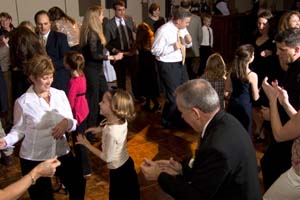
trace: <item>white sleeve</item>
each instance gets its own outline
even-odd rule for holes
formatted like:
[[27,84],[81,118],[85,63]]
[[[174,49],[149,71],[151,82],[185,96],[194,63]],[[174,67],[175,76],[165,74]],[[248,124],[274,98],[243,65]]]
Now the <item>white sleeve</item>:
[[174,48],[173,44],[167,44],[167,38],[165,38],[169,35],[162,29],[159,29],[155,35],[155,38],[152,47],[151,51],[153,55],[159,57],[167,55],[175,51]]
[[68,120],[68,130],[69,132],[77,130],[76,129],[77,121],[74,119],[70,104],[68,99],[65,93],[66,92],[60,91],[59,90],[60,94],[62,100],[61,105],[65,106],[64,107],[64,111],[63,112],[65,113],[62,113],[64,117]]
[[14,145],[16,143],[24,137],[24,132],[26,124],[25,123],[23,110],[18,100],[16,102],[15,100],[14,111],[14,124],[11,130],[4,138],[7,144],[7,147]]
[[[179,32],[181,38],[185,38],[186,35],[190,35],[190,34],[187,29],[188,28],[183,28],[185,29],[180,29]],[[185,42],[185,47],[188,48],[192,47],[192,42],[188,44],[186,43]],[[185,41],[184,39],[183,41]]]

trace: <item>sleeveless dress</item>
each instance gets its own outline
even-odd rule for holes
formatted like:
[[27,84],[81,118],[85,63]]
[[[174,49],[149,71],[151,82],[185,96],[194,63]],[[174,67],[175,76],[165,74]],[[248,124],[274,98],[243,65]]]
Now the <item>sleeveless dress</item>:
[[252,118],[252,109],[251,94],[251,90],[250,83],[248,82],[244,82],[240,80],[234,76],[231,75],[232,87],[232,92],[227,111],[239,120],[250,136],[251,136]]

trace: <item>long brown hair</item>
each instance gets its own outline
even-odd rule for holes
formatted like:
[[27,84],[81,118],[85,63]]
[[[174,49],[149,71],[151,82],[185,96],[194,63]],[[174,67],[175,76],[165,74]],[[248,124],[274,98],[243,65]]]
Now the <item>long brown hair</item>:
[[220,80],[220,79],[224,78],[224,77],[226,73],[226,65],[222,57],[219,53],[214,53],[208,57],[206,65],[205,72],[204,72],[208,79],[216,80]]
[[13,67],[18,67],[16,68],[22,69],[26,67],[29,60],[37,55],[47,55],[47,54],[38,37],[38,36],[29,29],[26,27],[22,27],[22,26],[13,30],[10,36],[9,44],[10,48],[10,53],[11,63]]
[[154,34],[149,25],[145,23],[141,23],[140,25],[139,23],[137,30],[136,39],[135,44],[136,42],[136,48],[139,49],[151,50],[151,48],[154,38]]
[[69,21],[74,25],[77,22],[74,19],[69,16],[60,8],[55,6],[56,7],[53,7],[48,10],[49,16],[51,21],[59,20],[63,18],[67,19]]
[[254,48],[253,46],[249,44],[247,44],[239,46],[235,52],[235,56],[232,67],[231,68],[231,75],[242,81],[246,82],[250,81],[248,79],[248,75],[246,69],[248,63],[251,59],[254,54]]

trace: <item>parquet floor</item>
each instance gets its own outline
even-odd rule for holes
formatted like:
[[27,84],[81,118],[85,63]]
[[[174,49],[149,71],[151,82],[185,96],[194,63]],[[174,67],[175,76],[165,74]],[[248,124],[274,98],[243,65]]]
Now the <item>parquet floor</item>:
[[[198,136],[189,128],[185,128],[181,130],[171,130],[163,128],[160,124],[160,113],[152,113],[141,110],[139,104],[137,107],[137,118],[129,125],[128,150],[135,163],[135,166],[138,173],[142,200],[169,200],[173,199],[162,191],[159,187],[156,182],[152,182],[146,181],[141,173],[139,167],[145,157],[152,159],[167,159],[171,156],[180,160],[191,155],[197,141]],[[91,154],[93,172],[91,177],[87,180],[86,195],[86,200],[103,200],[108,199],[108,192],[109,188],[108,179],[108,170],[103,162],[99,159]],[[20,174],[19,161],[16,153],[13,166],[7,167],[3,165],[0,165],[0,189],[20,178]],[[258,160],[262,157],[265,146],[256,146]],[[55,194],[55,199],[60,200],[68,199],[68,196],[62,192]],[[27,200],[30,198],[26,192],[21,199]]]

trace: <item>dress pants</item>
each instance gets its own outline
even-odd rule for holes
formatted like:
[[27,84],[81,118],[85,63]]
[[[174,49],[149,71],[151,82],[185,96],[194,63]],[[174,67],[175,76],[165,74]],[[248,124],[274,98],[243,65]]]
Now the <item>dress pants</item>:
[[[80,163],[78,163],[72,154],[68,152],[68,154],[59,157],[58,160],[62,163],[58,168],[57,166],[56,174],[60,179],[69,192],[69,200],[84,200],[86,182],[80,170]],[[35,185],[33,185],[28,189],[31,200],[53,200],[53,193],[52,189],[51,178],[47,177],[42,177],[37,180]],[[20,160],[22,175],[25,175],[31,171],[34,167],[40,163],[40,161],[36,161],[26,160],[21,158]]]
[[[137,56],[135,55],[131,56],[124,56],[123,59],[120,60],[113,63],[114,68],[116,73],[117,79],[117,84],[118,88],[125,90],[126,90],[126,77],[127,71],[128,71],[130,76],[131,82],[131,87],[133,94],[135,97],[139,97],[140,95],[139,89],[138,88],[138,84],[136,83],[137,77],[136,78],[137,64]],[[129,90],[127,90],[127,91],[131,91]]]
[[168,63],[159,61],[158,64],[158,69],[160,77],[164,91],[166,99],[163,110],[162,115],[162,121],[163,125],[170,126],[174,125],[178,122],[177,120],[181,121],[180,120],[180,115],[176,105],[176,100],[174,94],[175,89],[180,85],[189,80],[187,71],[185,65],[184,65],[180,62]]
[[77,135],[80,134],[85,136],[85,133],[84,133],[87,128],[86,123],[87,119],[81,122],[81,123],[77,128],[75,132],[74,130],[71,134],[72,136],[73,148],[75,153],[75,157],[77,160],[81,165],[80,168],[81,166],[82,175],[85,176],[91,174],[92,171],[91,166],[91,162],[89,157],[88,150],[84,145],[76,145],[77,139]]
[[211,46],[201,46],[200,49],[200,65],[198,71],[198,75],[201,76],[204,72],[206,67],[206,63],[208,58],[211,54],[212,53],[212,49]]
[[264,188],[266,191],[272,185],[281,174],[288,170],[291,166],[291,153],[292,145],[293,141],[289,141],[283,142],[278,143],[272,138],[267,150],[264,154],[264,155],[260,161],[263,178]]
[[87,62],[86,65],[84,69],[84,71],[86,78],[87,84],[86,97],[88,102],[89,110],[89,114],[87,120],[87,127],[97,126],[98,124],[101,120],[99,114],[99,103],[102,99],[103,94],[108,90],[108,86],[103,72],[103,66],[100,62],[98,66],[90,65]]

